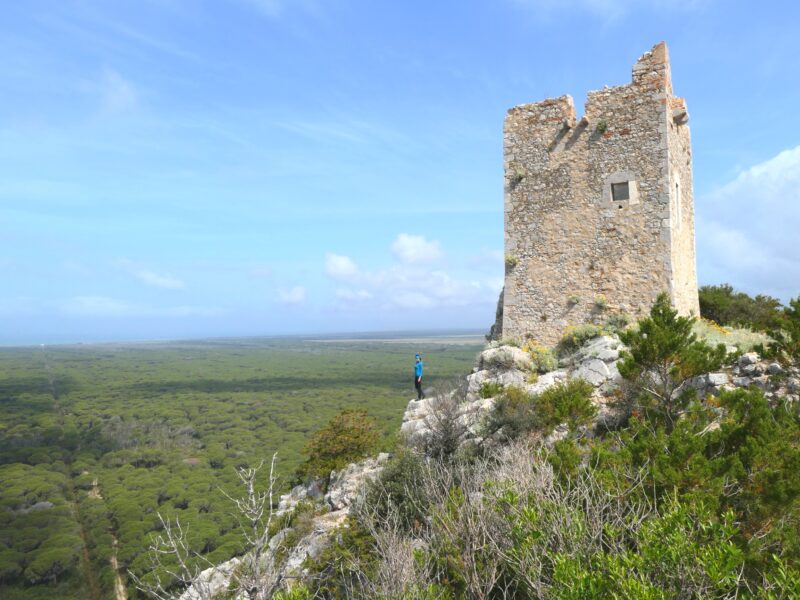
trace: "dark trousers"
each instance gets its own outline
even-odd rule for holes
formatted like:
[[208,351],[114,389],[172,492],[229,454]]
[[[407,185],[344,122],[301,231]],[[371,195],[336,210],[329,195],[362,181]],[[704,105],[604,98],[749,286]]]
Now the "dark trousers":
[[421,378],[419,378],[415,376],[414,379],[415,386],[418,396],[418,400],[425,398],[422,388]]

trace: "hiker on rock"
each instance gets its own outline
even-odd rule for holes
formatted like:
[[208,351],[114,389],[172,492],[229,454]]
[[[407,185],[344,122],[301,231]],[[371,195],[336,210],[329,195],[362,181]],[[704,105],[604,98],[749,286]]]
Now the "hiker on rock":
[[414,380],[415,386],[418,396],[418,400],[422,400],[425,396],[422,387],[423,365],[420,354],[415,354]]

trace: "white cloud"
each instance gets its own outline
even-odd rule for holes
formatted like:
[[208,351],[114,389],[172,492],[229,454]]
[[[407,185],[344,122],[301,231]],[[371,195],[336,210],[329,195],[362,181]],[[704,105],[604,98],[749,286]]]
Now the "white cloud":
[[426,240],[423,236],[400,233],[392,245],[392,252],[401,262],[410,264],[415,263],[426,263],[436,261],[442,257],[442,253],[440,247],[439,242]]
[[168,289],[180,289],[184,288],[184,282],[166,273],[162,274],[147,270],[140,270],[134,274],[144,283],[150,286]]
[[797,241],[797,233],[800,229],[800,145],[742,172],[732,181],[697,202],[697,236],[699,277],[701,283],[729,283],[749,293],[767,293],[785,301],[800,294],[800,248]]
[[327,275],[336,280],[349,280],[355,277],[358,273],[358,269],[355,263],[347,256],[327,253],[325,257],[325,271]]
[[364,289],[360,289],[338,288],[335,293],[337,299],[343,300],[362,301],[373,298],[373,294]]
[[306,299],[306,291],[304,287],[299,285],[288,289],[283,289],[278,291],[278,301],[283,304],[292,305],[299,305],[304,303]]
[[116,261],[116,263],[119,267],[132,275],[148,286],[166,289],[183,289],[185,286],[184,282],[168,273],[154,271],[127,259]]
[[422,236],[402,233],[390,243],[394,263],[371,270],[359,268],[350,257],[330,253],[325,256],[325,271],[335,281],[340,283],[334,291],[338,309],[345,312],[352,311],[390,314],[396,311],[400,312],[417,309],[435,311],[453,309],[453,316],[475,308],[480,312],[486,310],[487,320],[491,320],[499,292],[503,284],[503,264],[500,252],[484,249],[463,263],[462,267],[452,266],[445,269],[440,265],[433,266],[429,263],[442,259],[444,255],[439,242],[428,240]]

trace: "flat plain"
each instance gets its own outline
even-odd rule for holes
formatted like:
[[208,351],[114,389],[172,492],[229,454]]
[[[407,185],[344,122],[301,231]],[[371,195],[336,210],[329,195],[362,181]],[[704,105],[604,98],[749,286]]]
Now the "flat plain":
[[344,408],[364,409],[376,420],[382,433],[382,449],[391,450],[404,408],[412,395],[413,354],[420,351],[425,358],[427,385],[435,386],[467,373],[484,340],[476,335],[413,337],[383,336],[312,339],[288,338],[223,339],[198,342],[53,346],[0,349],[0,598],[113,598],[115,583],[131,598],[139,597],[127,573],[147,574],[151,565],[146,551],[151,535],[158,530],[158,513],[189,528],[191,546],[213,561],[222,561],[244,550],[241,535],[224,492],[238,494],[235,467],[268,461],[275,451],[281,490],[290,487],[306,438]]

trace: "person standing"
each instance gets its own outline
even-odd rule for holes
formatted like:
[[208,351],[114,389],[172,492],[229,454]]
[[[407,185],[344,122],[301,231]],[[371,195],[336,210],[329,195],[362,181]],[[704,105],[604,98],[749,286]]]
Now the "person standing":
[[423,363],[420,354],[416,354],[415,357],[414,378],[415,386],[418,396],[418,400],[422,400],[425,396],[422,389]]

